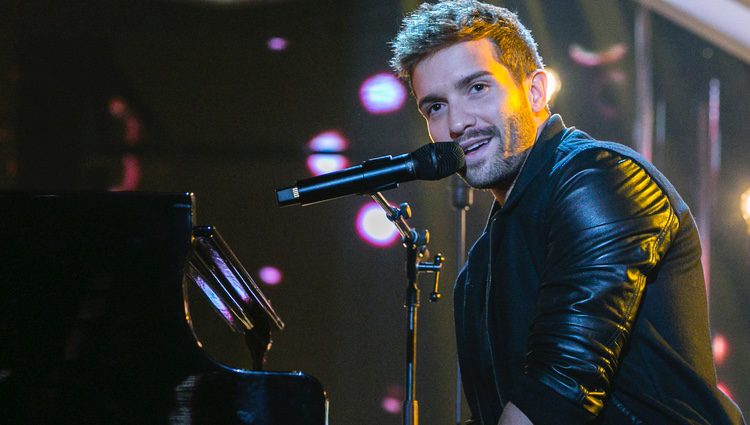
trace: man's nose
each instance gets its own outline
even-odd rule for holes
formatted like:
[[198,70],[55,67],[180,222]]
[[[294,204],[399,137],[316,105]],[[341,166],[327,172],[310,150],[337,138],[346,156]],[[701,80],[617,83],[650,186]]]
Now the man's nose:
[[449,112],[449,130],[451,139],[455,139],[463,135],[466,130],[476,124],[476,120],[474,116],[459,109],[455,108]]

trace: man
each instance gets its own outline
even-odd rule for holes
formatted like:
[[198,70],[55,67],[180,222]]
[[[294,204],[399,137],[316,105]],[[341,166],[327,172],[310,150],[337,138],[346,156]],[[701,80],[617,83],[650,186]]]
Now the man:
[[559,115],[551,115],[546,103],[547,78],[534,40],[514,14],[505,9],[473,1],[463,0],[424,4],[406,18],[393,44],[393,68],[410,84],[433,141],[456,140],[466,152],[465,180],[473,187],[489,190],[496,198],[485,231],[471,249],[455,287],[455,322],[463,385],[475,424],[567,424],[592,422],[614,424],[743,424],[739,409],[717,389],[711,353],[699,239],[690,211],[667,179],[637,153],[619,144],[597,141],[579,130],[565,127]]

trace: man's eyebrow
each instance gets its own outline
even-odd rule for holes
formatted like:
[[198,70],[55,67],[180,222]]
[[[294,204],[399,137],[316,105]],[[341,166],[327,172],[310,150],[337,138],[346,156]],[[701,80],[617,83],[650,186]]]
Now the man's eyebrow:
[[[455,89],[460,89],[464,87],[476,79],[487,75],[491,75],[490,71],[486,71],[478,71],[463,78],[457,81],[454,85]],[[421,111],[425,104],[431,103],[436,101],[440,101],[442,99],[440,97],[433,95],[427,95],[418,102],[418,107]]]
[[421,111],[426,104],[441,100],[441,98],[437,96],[433,95],[427,95],[419,101],[418,106],[418,107]]
[[456,89],[460,89],[464,87],[477,78],[481,77],[492,74],[488,71],[482,70],[484,71],[478,71],[463,78],[456,82],[454,86]]

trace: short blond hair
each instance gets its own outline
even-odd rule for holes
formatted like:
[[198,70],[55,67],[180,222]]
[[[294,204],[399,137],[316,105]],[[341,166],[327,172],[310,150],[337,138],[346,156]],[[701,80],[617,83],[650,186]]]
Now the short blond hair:
[[414,68],[420,61],[441,49],[459,42],[488,38],[497,46],[497,60],[508,69],[516,82],[520,83],[524,78],[537,69],[544,69],[543,61],[537,50],[537,45],[529,31],[518,19],[516,14],[504,8],[472,0],[445,0],[434,4],[424,3],[404,18],[401,28],[391,44],[393,55],[390,64],[394,71],[406,82],[410,83]]

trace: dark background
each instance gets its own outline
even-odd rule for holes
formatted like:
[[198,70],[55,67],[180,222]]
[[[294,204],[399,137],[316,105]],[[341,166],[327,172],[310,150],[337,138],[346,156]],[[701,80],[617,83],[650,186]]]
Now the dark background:
[[[429,140],[411,99],[398,113],[371,116],[362,106],[357,94],[361,82],[374,73],[388,71],[388,46],[404,12],[414,9],[416,1],[320,0],[248,1],[225,5],[186,1],[0,0],[0,190],[107,190],[122,180],[122,157],[136,158],[141,170],[137,190],[195,192],[198,203],[198,222],[217,226],[251,274],[271,263],[285,272],[282,285],[263,288],[288,327],[276,337],[267,366],[273,370],[301,370],[316,376],[328,390],[333,424],[398,424],[402,418],[381,408],[384,397],[402,397],[405,320],[403,254],[398,245],[379,250],[362,242],[354,230],[354,214],[367,199],[354,197],[302,208],[276,208],[274,190],[307,176],[304,146],[311,136],[327,129],[338,128],[351,142],[347,155],[353,161],[414,150]],[[726,336],[730,352],[717,374],[747,415],[750,407],[750,371],[744,366],[750,354],[748,263],[748,239],[739,208],[739,195],[750,186],[750,151],[747,146],[750,87],[750,67],[713,45],[658,16],[653,16],[654,97],[666,112],[662,142],[655,147],[654,162],[667,175],[696,213],[700,197],[697,175],[705,156],[700,150],[702,109],[707,103],[709,80],[718,79],[721,85],[721,169],[712,222],[710,309],[712,332]],[[552,107],[570,124],[598,137],[631,145],[635,113],[633,41],[634,2],[611,0],[517,1],[495,2],[518,12],[537,39],[545,62],[560,74],[564,84]],[[455,345],[452,326],[451,289],[456,267],[454,219],[446,183],[414,182],[385,194],[393,204],[408,201],[414,210],[413,226],[432,230],[431,250],[449,257],[442,276],[443,301],[436,305],[422,301],[417,389],[424,423],[449,423],[454,416]],[[234,366],[247,365],[242,342],[203,306],[205,310],[197,329],[212,354]],[[621,42],[629,48],[623,60],[605,66],[583,67],[572,60],[568,50],[573,43],[591,51],[601,51]],[[128,142],[123,123],[107,111],[112,99],[122,99],[142,127],[139,139]],[[481,231],[490,203],[489,194],[478,193],[468,218],[470,241]],[[286,38],[290,44],[285,51],[269,51],[265,42],[274,35]],[[422,288],[428,293],[430,282],[424,278]]]

